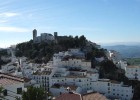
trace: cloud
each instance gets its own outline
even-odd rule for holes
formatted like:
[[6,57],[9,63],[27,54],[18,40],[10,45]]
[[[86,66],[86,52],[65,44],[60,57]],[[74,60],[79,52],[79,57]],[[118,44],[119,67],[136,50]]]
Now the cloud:
[[7,12],[5,13],[0,13],[0,16],[3,17],[13,17],[18,15],[20,14],[16,13]]
[[19,33],[24,32],[30,32],[30,30],[25,28],[15,27],[0,27],[0,31],[5,32],[21,32]]
[[8,20],[0,20],[0,23],[4,23],[8,22]]

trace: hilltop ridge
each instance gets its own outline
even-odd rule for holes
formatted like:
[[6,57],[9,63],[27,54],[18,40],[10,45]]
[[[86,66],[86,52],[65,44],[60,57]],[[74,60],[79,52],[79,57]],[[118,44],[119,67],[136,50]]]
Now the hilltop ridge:
[[18,57],[24,56],[27,57],[37,63],[46,63],[50,60],[51,60],[53,54],[61,51],[65,51],[69,49],[70,48],[79,48],[83,51],[87,53],[87,59],[90,59],[91,57],[91,52],[96,52],[95,55],[95,57],[101,56],[105,56],[104,51],[104,49],[101,49],[99,44],[98,46],[97,44],[90,41],[86,39],[87,38],[83,35],[78,37],[78,36],[73,37],[73,36],[69,35],[71,36],[58,36],[57,41],[56,43],[56,41],[52,41],[46,42],[42,41],[38,43],[34,43],[33,40],[31,40],[27,42],[20,43],[16,45],[16,51],[15,55]]

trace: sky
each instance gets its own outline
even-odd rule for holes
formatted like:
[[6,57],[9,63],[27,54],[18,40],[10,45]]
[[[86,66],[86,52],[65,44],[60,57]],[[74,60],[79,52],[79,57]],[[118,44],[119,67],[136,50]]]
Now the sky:
[[62,36],[63,35],[72,35],[74,36],[79,35],[77,36],[85,35],[85,37],[89,40],[100,44],[104,43],[127,42],[140,42],[140,0],[0,0],[0,47],[7,47],[11,45],[19,43],[28,41],[32,39],[32,31],[33,29],[37,29],[38,33],[38,37],[41,33],[45,32],[48,33],[58,32],[58,35]]

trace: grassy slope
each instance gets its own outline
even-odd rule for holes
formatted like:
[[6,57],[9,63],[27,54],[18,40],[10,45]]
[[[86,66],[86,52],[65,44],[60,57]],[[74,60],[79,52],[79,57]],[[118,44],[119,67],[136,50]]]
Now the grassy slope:
[[140,65],[140,58],[128,58],[126,59],[129,64],[132,65]]

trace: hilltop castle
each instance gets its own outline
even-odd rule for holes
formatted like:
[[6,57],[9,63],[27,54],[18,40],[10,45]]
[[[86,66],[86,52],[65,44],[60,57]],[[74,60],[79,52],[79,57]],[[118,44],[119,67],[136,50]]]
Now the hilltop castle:
[[52,34],[48,33],[41,33],[41,35],[39,36],[37,36],[37,30],[35,28],[33,31],[33,42],[36,43],[45,42],[49,42],[53,41],[56,42],[57,36],[57,32],[54,32],[54,37]]

